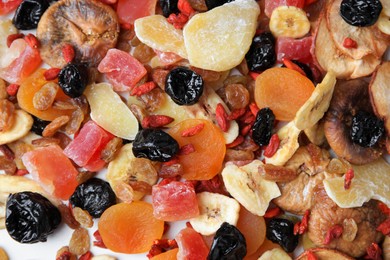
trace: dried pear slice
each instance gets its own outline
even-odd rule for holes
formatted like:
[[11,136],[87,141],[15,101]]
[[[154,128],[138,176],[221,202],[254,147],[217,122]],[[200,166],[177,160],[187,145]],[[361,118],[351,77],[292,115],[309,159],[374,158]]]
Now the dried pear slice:
[[385,122],[385,127],[389,136],[390,134],[390,105],[389,107],[390,99],[390,84],[389,86],[390,78],[390,62],[388,61],[379,66],[375,74],[372,78],[369,88],[369,92],[372,104],[373,104],[374,111],[378,117],[382,118]]
[[84,62],[96,67],[109,49],[115,47],[119,32],[119,25],[117,16],[114,10],[109,6],[94,0],[61,0],[49,7],[42,17],[38,25],[37,32],[37,36],[40,42],[40,52],[42,59],[52,67],[63,67],[66,63],[62,54],[62,49],[65,44],[70,44],[74,47],[76,56],[75,57],[75,62]]
[[[380,58],[387,49],[388,44],[383,34],[378,29],[376,26],[364,27],[359,27],[350,25],[344,21],[340,14],[340,7],[342,0],[335,0],[330,3],[326,13],[327,25],[332,39],[337,49],[339,50],[344,54],[354,59],[360,59],[368,55],[372,55],[375,57]],[[342,45],[347,36],[357,43],[357,48],[347,48]]]
[[338,79],[352,79],[366,76],[371,74],[379,64],[380,64],[381,60],[373,55],[368,55],[360,59],[353,59],[339,51],[333,42],[334,41],[329,40],[331,36],[326,24],[326,21],[323,17],[319,22],[315,37],[314,44],[314,53],[318,64],[326,71],[333,71]]

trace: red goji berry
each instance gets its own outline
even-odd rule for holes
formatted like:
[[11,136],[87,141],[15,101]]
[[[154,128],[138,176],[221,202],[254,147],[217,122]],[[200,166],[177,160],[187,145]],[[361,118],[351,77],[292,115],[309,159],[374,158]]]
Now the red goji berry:
[[49,81],[52,80],[56,79],[58,76],[61,70],[62,69],[56,68],[51,68],[47,70],[46,70],[43,75],[44,75],[45,80]]
[[170,160],[166,162],[164,162],[161,164],[167,166],[171,166],[171,165],[179,163],[179,159],[176,157],[175,157]]
[[72,62],[75,56],[75,52],[73,46],[67,43],[62,46],[62,54],[64,59],[66,63]]
[[155,88],[157,86],[155,82],[151,81],[135,87],[131,90],[130,95],[133,96],[140,96],[149,92]]
[[223,132],[227,132],[229,128],[229,122],[227,118],[228,118],[228,116],[225,109],[221,103],[218,103],[216,109],[216,119],[217,123]]
[[267,209],[267,210],[263,217],[266,218],[273,218],[284,213],[283,210],[282,210],[278,207],[273,207],[275,208]]
[[93,256],[91,252],[89,251],[85,253],[86,254],[81,255],[79,259],[77,260],[90,260],[92,257]]
[[344,189],[349,189],[353,178],[354,178],[354,171],[351,167],[346,173],[345,176],[344,185]]
[[37,38],[32,34],[29,34],[24,37],[24,38],[28,45],[32,48],[38,48],[39,46],[39,42]]
[[195,192],[198,193],[208,191],[206,192],[218,193],[224,195],[229,195],[224,186],[224,184],[221,175],[217,175],[212,178],[213,179],[198,181],[196,181],[194,186],[195,188]]
[[256,78],[261,74],[259,73],[254,72],[250,72],[248,73],[250,77],[254,80],[256,80]]
[[382,260],[382,251],[378,244],[374,243],[372,243],[367,249],[367,256],[366,254],[365,259],[378,260]]
[[249,105],[249,108],[251,112],[254,116],[257,116],[257,114],[259,111],[260,110],[257,105],[253,102]]
[[7,86],[6,90],[8,94],[8,95],[13,96],[15,96],[17,93],[20,86],[16,84],[9,84],[11,85]]
[[185,130],[181,133],[181,136],[184,137],[190,137],[195,135],[202,131],[204,127],[204,123],[202,123],[197,125],[196,125]]
[[333,226],[327,231],[324,242],[325,246],[326,245],[330,244],[333,239],[335,239],[339,238],[342,234],[343,231],[343,227],[341,225],[337,224]]
[[293,234],[295,235],[299,234],[299,232],[300,222],[298,222],[294,224]]
[[28,170],[24,169],[18,169],[15,174],[17,176],[23,176],[29,174]]
[[182,29],[187,22],[189,18],[185,15],[181,13],[177,14],[171,13],[167,19],[167,21],[173,25],[176,29]]
[[242,136],[246,136],[248,134],[252,127],[252,124],[248,124],[241,128],[240,133]]
[[195,152],[195,146],[194,148],[193,144],[187,144],[185,145],[180,148],[179,155],[187,155],[192,153]]
[[194,13],[195,13],[195,11],[192,7],[188,0],[178,0],[178,2],[177,6],[180,12],[185,15],[189,17]]
[[245,108],[240,108],[242,109],[236,109],[232,111],[228,117],[228,120],[235,120],[239,118],[240,117],[245,114],[246,111]]
[[128,30],[132,30],[133,29],[133,25],[129,23],[121,23],[120,26],[122,29]]
[[385,236],[390,235],[390,218],[388,218],[380,224],[377,229],[377,231],[382,232]]
[[174,118],[168,116],[162,115],[149,115],[151,116],[147,116],[142,120],[142,124],[141,122],[143,128],[157,128],[162,127],[174,121]]
[[306,210],[304,215],[301,221],[301,222],[296,223],[298,224],[298,231],[299,232],[295,233],[295,228],[294,230],[294,234],[298,234],[302,235],[303,234],[307,231],[309,218],[310,212],[309,210]]
[[275,154],[278,149],[280,144],[280,140],[277,134],[273,134],[271,137],[269,144],[266,147],[264,151],[264,156],[270,158],[268,157],[272,157]]
[[304,76],[306,76],[306,73],[296,64],[291,61],[291,60],[283,58],[282,61],[285,66],[290,69],[294,70],[298,72]]
[[93,235],[96,240],[97,241],[93,241],[93,243],[94,245],[102,248],[106,248],[106,247],[104,243],[100,234],[99,230],[96,230],[93,234]]
[[382,202],[378,202],[378,206],[383,213],[387,215],[390,215],[390,208],[388,207],[387,206],[387,205]]
[[228,144],[226,144],[226,148],[232,148],[237,146],[244,142],[244,137],[240,135],[234,140],[234,141]]
[[10,47],[13,41],[17,39],[25,37],[24,36],[24,34],[22,33],[17,33],[15,34],[11,34],[7,36],[7,38],[6,43],[8,48]]
[[348,37],[344,39],[343,43],[343,47],[348,48],[357,48],[357,42],[352,39]]
[[318,260],[317,256],[311,251],[308,251],[307,254],[307,259],[310,260]]

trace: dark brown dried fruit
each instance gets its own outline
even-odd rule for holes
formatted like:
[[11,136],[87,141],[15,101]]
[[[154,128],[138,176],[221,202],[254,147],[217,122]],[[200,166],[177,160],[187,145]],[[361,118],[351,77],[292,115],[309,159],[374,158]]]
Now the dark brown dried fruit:
[[142,43],[135,47],[133,54],[134,58],[135,58],[144,64],[148,63],[155,55],[155,53],[152,48],[151,48],[145,44]]

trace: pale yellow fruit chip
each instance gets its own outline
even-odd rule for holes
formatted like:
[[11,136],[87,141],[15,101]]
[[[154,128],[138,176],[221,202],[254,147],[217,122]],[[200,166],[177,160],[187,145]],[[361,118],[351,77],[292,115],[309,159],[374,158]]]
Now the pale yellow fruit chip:
[[339,177],[326,179],[323,181],[325,189],[328,195],[339,207],[344,208],[360,207],[371,199],[376,199],[381,201],[390,207],[390,165],[382,158],[369,164],[358,166],[353,166],[354,174],[351,185],[349,189],[344,189],[344,177]]
[[260,13],[260,9],[255,0],[237,0],[213,9],[207,12],[194,15],[186,25],[183,30],[185,44],[189,60],[192,65],[200,68],[217,71],[223,71],[228,70],[240,64],[250,47],[257,25],[257,18]]

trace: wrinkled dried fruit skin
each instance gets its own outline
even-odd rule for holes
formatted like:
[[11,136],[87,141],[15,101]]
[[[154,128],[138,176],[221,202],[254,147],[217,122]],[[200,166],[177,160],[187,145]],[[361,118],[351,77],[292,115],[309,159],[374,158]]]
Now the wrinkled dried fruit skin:
[[132,150],[134,155],[138,158],[147,158],[153,161],[158,161],[165,162],[171,160],[173,156],[179,152],[179,145],[176,140],[166,133],[161,130],[157,129],[143,129],[138,132],[133,143],[133,147]]
[[236,227],[226,222],[225,221],[217,231],[215,236],[209,254],[207,258],[209,260],[215,260],[219,259],[228,260],[243,259],[247,252],[246,243],[245,237],[242,234]]
[[298,244],[298,240],[299,236],[298,235],[294,235],[294,223],[288,219],[274,218],[269,221],[267,225],[267,233],[266,235],[268,239],[281,245],[286,252],[293,252],[297,246]]
[[180,12],[178,8],[177,9],[178,0],[159,0],[160,5],[162,9],[163,13],[164,16],[167,17],[171,14],[174,13],[176,14]]
[[73,207],[79,207],[83,209],[88,211],[90,215],[96,218],[100,217],[106,209],[115,204],[116,204],[116,197],[108,182],[95,178],[91,178],[84,183],[80,184],[70,198],[70,202]]
[[8,198],[6,206],[6,227],[9,234],[12,238],[21,243],[29,243],[44,242],[47,240],[47,236],[53,232],[61,222],[61,215],[58,209],[46,198],[38,193],[28,192],[12,193]]
[[13,19],[13,23],[17,29],[22,30],[26,30],[33,29],[37,28],[38,22],[40,21],[41,17],[46,10],[49,6],[49,2],[46,0],[24,0],[19,6],[15,12]]
[[379,119],[372,114],[363,111],[359,111],[352,119],[351,134],[351,138],[353,142],[358,144],[364,147],[373,147],[378,141],[384,133],[384,125],[383,121]]
[[259,145],[260,146],[268,145],[269,142],[272,135],[272,131],[274,124],[275,117],[271,109],[269,108],[263,108],[257,113],[256,120],[252,128],[252,137],[255,143]]
[[382,10],[382,3],[378,0],[342,0],[340,8],[340,14],[344,21],[351,25],[364,27],[373,25],[377,21]]
[[88,70],[86,64],[78,64],[70,63],[64,67],[60,72],[58,77],[60,86],[63,91],[67,95],[72,98],[80,97],[83,93],[88,83]]
[[273,67],[276,61],[275,40],[272,34],[268,32],[266,32],[254,37],[254,38],[248,52],[245,57],[248,65],[248,68],[252,71],[260,72],[272,67]]
[[206,1],[206,5],[208,9],[209,10],[210,10],[214,8],[222,5],[226,3],[234,1],[235,0],[206,0],[205,3]]

